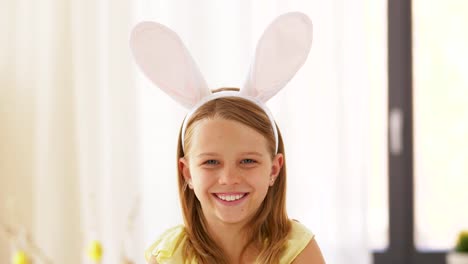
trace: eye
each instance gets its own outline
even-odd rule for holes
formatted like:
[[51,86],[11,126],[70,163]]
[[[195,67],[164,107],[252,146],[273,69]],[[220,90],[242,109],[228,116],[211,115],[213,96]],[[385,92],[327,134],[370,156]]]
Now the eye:
[[216,165],[220,163],[216,160],[208,160],[204,162],[204,164],[209,165]]
[[258,162],[252,159],[244,159],[240,162],[243,164],[253,164]]

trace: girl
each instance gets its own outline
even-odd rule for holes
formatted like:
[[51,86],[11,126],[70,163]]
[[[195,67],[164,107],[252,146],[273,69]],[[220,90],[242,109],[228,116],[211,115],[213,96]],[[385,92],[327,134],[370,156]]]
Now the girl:
[[185,225],[166,230],[146,252],[148,263],[313,263],[322,264],[324,260],[312,233],[300,223],[289,219],[285,210],[286,188],[285,154],[281,135],[270,112],[264,103],[281,89],[304,63],[310,48],[311,40],[311,21],[302,13],[288,13],[275,20],[266,30],[258,44],[252,69],[243,89],[227,88],[211,92],[207,87],[200,73],[177,35],[169,29],[157,23],[143,22],[136,26],[132,33],[131,45],[136,61],[148,78],[177,101],[190,110],[182,125],[179,137],[177,158],[179,193]]

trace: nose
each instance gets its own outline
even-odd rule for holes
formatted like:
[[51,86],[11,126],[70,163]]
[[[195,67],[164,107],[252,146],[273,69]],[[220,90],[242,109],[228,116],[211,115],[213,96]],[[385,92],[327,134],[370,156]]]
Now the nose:
[[236,168],[233,166],[225,165],[220,171],[218,180],[220,185],[232,185],[237,184],[240,182],[241,178],[240,171]]

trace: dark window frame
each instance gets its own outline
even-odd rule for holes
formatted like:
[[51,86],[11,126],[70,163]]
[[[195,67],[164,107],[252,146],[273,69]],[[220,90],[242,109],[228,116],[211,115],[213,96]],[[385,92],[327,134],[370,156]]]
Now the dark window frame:
[[403,148],[401,154],[393,154],[388,150],[389,202],[389,246],[384,252],[373,252],[374,264],[445,264],[445,258],[446,252],[425,252],[417,251],[414,241],[414,202],[413,147],[413,110],[412,75],[413,71],[412,64],[412,0],[387,0],[388,10],[388,113],[394,110],[401,110],[403,120],[402,141]]

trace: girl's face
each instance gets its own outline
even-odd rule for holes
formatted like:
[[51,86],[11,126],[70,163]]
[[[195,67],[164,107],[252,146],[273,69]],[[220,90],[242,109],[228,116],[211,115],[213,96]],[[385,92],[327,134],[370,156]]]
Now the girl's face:
[[278,154],[272,159],[267,147],[267,141],[263,135],[253,129],[238,122],[218,118],[216,119],[205,119],[194,124],[191,145],[187,156],[179,160],[179,166],[186,180],[200,202],[205,217],[209,224],[239,224],[243,226],[257,211],[266,196],[269,187],[273,185],[275,180],[278,175],[283,164],[283,154]]

